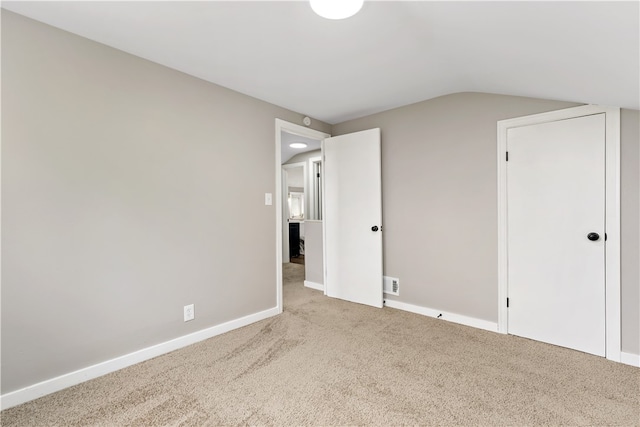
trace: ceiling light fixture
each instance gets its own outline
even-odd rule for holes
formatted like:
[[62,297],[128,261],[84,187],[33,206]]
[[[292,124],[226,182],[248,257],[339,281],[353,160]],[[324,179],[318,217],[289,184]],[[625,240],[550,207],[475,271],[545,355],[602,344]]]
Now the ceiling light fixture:
[[294,142],[296,143],[291,143],[289,146],[292,148],[299,149],[306,148],[308,144],[300,142]]
[[359,12],[363,5],[364,0],[310,0],[311,7],[315,13],[322,17],[335,20],[344,19],[352,16]]

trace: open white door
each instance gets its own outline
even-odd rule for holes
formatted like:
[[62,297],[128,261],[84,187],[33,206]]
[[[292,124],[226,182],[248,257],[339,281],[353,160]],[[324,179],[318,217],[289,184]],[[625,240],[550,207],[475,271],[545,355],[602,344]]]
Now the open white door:
[[325,250],[325,288],[327,296],[381,308],[383,303],[382,231],[380,129],[378,128],[325,139],[323,143],[324,163],[324,212]]

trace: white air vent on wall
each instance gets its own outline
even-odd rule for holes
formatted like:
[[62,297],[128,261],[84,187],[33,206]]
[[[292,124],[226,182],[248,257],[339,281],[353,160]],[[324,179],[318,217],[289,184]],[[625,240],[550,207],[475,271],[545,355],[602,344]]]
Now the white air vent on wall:
[[383,291],[385,294],[394,295],[399,295],[399,280],[400,279],[391,277],[385,276],[383,276]]

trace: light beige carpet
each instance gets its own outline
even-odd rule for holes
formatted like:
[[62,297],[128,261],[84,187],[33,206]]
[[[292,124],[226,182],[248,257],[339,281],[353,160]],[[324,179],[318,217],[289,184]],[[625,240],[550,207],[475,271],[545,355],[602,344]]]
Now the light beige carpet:
[[2,412],[2,426],[118,426],[311,425],[640,425],[640,369],[585,354],[512,336],[505,336],[387,308],[376,309],[324,297],[321,292],[303,288],[303,265],[285,265],[285,313],[277,316]]

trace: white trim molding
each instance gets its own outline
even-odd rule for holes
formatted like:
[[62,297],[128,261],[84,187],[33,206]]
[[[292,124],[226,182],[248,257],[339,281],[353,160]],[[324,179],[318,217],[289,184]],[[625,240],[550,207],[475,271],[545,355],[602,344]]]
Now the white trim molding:
[[387,299],[383,304],[387,307],[397,309],[447,321],[493,332],[497,332],[497,323],[489,321],[461,315],[424,307]]
[[152,346],[109,360],[84,368],[5,394],[0,397],[0,408],[3,410],[96,378],[156,357],[190,345],[279,314],[278,308],[272,308],[208,328]]
[[621,363],[637,367],[640,367],[640,355],[631,353],[621,352],[621,357],[620,361]]
[[324,285],[316,282],[313,282],[305,280],[304,282],[304,286],[309,288],[321,291],[324,291]]
[[282,313],[283,309],[282,289],[283,283],[282,269],[283,253],[283,244],[282,240],[283,232],[283,223],[282,194],[283,192],[281,154],[281,135],[283,131],[289,133],[306,137],[318,140],[322,140],[330,136],[329,134],[292,123],[276,118],[275,123],[275,196],[274,204],[276,209],[275,219],[276,223],[276,301],[278,313]]
[[504,159],[507,146],[507,130],[512,128],[605,113],[605,153],[606,163],[605,186],[606,190],[605,203],[605,224],[607,236],[605,260],[606,359],[621,362],[621,313],[620,254],[620,108],[591,105],[586,105],[506,120],[497,121],[498,212],[498,332],[508,334],[508,311],[506,305],[508,294],[508,259],[507,236],[507,200],[506,163]]
[[316,156],[308,159],[307,176],[309,193],[308,195],[309,203],[308,202],[309,209],[307,217],[311,220],[320,220],[321,215],[316,212],[318,208],[316,205],[316,200],[317,196],[315,186],[316,178],[314,175],[314,163],[322,163],[322,156]]

